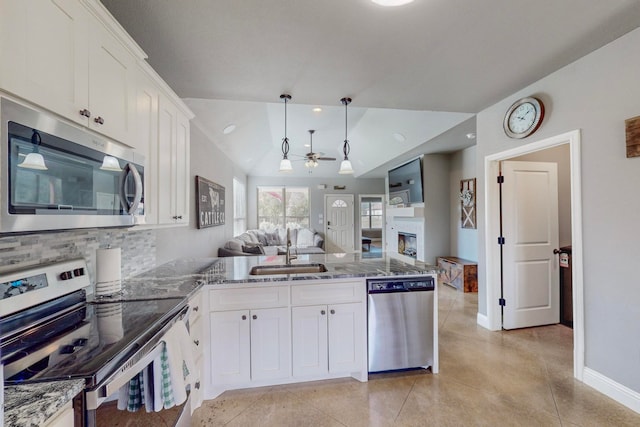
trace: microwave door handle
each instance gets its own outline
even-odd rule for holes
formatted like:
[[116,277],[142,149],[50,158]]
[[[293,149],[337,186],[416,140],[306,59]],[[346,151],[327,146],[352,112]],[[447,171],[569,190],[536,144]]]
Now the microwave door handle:
[[[136,168],[132,163],[128,163],[124,168],[122,173],[120,176],[120,198],[122,206],[128,214],[133,215],[136,211],[142,198],[143,186],[140,175]],[[130,172],[134,180],[135,190],[134,200],[130,203],[129,203],[126,197],[126,177]]]

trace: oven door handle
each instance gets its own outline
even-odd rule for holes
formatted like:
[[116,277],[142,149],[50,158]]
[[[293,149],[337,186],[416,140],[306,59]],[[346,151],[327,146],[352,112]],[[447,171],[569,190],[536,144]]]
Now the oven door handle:
[[[134,215],[142,199],[143,189],[143,185],[141,177],[135,165],[131,163],[127,163],[120,176],[119,185],[121,203],[125,211],[130,215]],[[133,201],[130,203],[126,196],[126,179],[129,174],[133,177],[135,186],[135,192]]]
[[[132,356],[114,373],[99,385],[93,389],[85,392],[86,406],[86,410],[95,410],[110,396],[128,382],[157,357],[161,354],[163,347],[163,343],[162,339],[165,333],[178,321],[187,321],[190,306],[186,305],[170,320]],[[141,358],[134,363],[131,363],[139,357]]]

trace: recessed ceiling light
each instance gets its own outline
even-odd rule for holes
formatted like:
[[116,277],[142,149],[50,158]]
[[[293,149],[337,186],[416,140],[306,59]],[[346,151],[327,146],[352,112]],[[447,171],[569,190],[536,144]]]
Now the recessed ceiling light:
[[236,129],[236,125],[232,123],[230,124],[228,124],[223,130],[223,134],[227,135],[231,133]]
[[393,133],[392,135],[394,139],[398,142],[403,142],[407,139],[406,138],[403,134],[399,133]]
[[405,5],[406,4],[413,2],[415,0],[371,0],[375,3],[379,5],[388,7]]
[[467,133],[466,136],[469,139],[474,139],[476,138],[476,134],[472,132],[471,133]]
[[316,113],[322,112],[322,108],[320,107],[315,107],[311,110]]

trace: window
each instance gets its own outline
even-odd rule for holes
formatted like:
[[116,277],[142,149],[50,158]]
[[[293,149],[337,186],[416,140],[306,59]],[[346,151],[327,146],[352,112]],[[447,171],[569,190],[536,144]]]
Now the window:
[[361,202],[361,226],[363,229],[370,228],[382,228],[383,221],[382,218],[382,202]]
[[234,210],[233,215],[234,222],[233,223],[233,235],[236,236],[242,234],[246,229],[246,197],[245,184],[234,177],[233,182]]
[[309,189],[306,187],[258,187],[258,224],[260,229],[271,230],[275,228],[294,228],[309,227],[310,222],[309,205]]

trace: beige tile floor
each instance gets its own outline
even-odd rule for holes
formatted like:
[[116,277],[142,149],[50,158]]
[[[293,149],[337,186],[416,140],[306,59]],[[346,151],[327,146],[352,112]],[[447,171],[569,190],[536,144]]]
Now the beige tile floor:
[[439,287],[440,374],[435,375],[425,371],[372,375],[367,383],[345,379],[231,391],[203,404],[194,414],[192,426],[486,426],[640,426],[640,415],[573,379],[572,374],[572,329],[559,325],[511,331],[490,332],[476,325],[477,295],[460,293],[445,285]]

